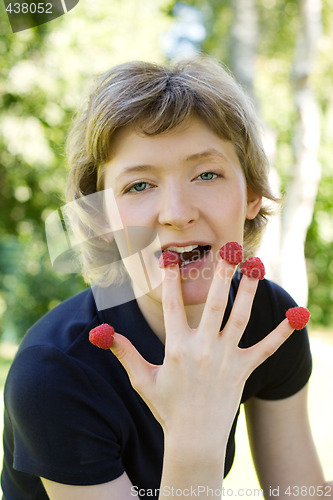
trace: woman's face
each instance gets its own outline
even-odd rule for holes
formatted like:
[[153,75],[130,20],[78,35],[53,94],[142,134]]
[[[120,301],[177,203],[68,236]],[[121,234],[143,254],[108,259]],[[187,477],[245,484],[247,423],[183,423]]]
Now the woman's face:
[[[162,250],[170,248],[174,250],[178,249],[184,261],[181,267],[182,288],[185,305],[197,304],[205,302],[219,254],[220,247],[228,241],[236,241],[242,244],[245,218],[254,218],[260,207],[261,199],[247,189],[245,178],[233,145],[223,140],[199,119],[192,119],[168,132],[153,136],[144,135],[129,126],[119,132],[114,142],[113,156],[104,169],[104,189],[112,188],[122,222],[124,226],[147,226],[157,232]],[[161,285],[148,294],[156,300],[161,301]],[[158,254],[152,256],[152,262],[157,268]],[[135,270],[130,270],[132,280],[136,281]]]

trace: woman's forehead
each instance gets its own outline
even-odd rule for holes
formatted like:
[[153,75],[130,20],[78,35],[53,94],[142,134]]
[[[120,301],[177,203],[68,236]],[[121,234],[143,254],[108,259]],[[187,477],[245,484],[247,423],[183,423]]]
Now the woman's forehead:
[[[107,163],[111,162],[119,154],[130,156],[133,152],[136,155],[147,152],[153,154],[155,147],[158,151],[159,147],[178,146],[180,151],[182,151],[185,159],[191,156],[199,155],[207,151],[218,154],[238,160],[235,147],[231,142],[221,137],[204,121],[196,117],[192,117],[169,130],[158,134],[147,134],[144,130],[144,125],[130,124],[123,127],[117,130],[112,138],[111,143],[110,159]],[[164,154],[169,151],[163,150]]]

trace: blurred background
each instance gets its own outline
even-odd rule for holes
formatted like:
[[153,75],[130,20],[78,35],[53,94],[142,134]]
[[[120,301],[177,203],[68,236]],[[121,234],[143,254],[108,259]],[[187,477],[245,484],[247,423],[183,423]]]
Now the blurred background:
[[[333,312],[333,97],[332,86],[333,64],[333,12],[330,0],[193,0],[179,2],[172,0],[93,0],[81,0],[77,6],[65,15],[41,26],[12,34],[4,4],[0,1],[0,302],[1,382],[4,378],[16,345],[31,325],[50,309],[87,286],[79,276],[57,274],[51,267],[46,244],[44,224],[48,215],[63,204],[67,169],[64,149],[73,114],[84,98],[95,75],[118,63],[135,59],[161,62],[203,51],[227,65],[252,97],[262,120],[264,141],[272,166],[272,186],[285,197],[281,212],[272,219],[260,250],[268,270],[268,277],[283,285],[301,305],[307,305],[311,311],[310,331],[319,365],[326,366],[314,393],[328,389],[328,378],[333,376],[331,365]],[[333,454],[331,450],[330,464],[325,460],[333,480]],[[328,411],[320,409],[321,419]]]

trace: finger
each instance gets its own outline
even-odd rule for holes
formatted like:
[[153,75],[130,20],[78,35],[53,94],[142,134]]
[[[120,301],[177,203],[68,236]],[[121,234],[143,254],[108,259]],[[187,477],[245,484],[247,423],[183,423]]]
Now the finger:
[[188,327],[184,304],[182,294],[179,265],[164,268],[164,277],[162,287],[162,302],[166,335],[167,340],[172,341],[172,339],[177,337],[183,331],[187,331]]
[[251,278],[243,275],[241,279],[235,300],[226,326],[223,331],[223,336],[231,335],[233,339],[237,346],[243,334],[249,320],[251,313],[253,302],[258,284],[258,279]]
[[219,332],[228,300],[230,286],[235,269],[235,266],[221,259],[217,264],[213,279],[209,290],[206,302],[200,323],[199,328],[205,336],[209,332],[215,335]]
[[115,332],[112,347],[111,345],[111,350],[125,369],[129,377],[131,384],[136,391],[145,399],[153,382],[153,373],[156,368],[156,365],[151,364],[145,360],[129,340],[125,337]]
[[288,319],[286,318],[268,335],[258,343],[251,347],[245,350],[250,353],[252,358],[252,363],[253,369],[257,368],[261,364],[275,352],[290,336],[294,330],[289,323]]

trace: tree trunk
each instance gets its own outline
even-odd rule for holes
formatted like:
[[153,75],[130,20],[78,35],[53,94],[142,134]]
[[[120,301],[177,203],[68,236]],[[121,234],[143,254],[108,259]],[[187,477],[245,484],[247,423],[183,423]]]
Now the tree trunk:
[[[258,15],[256,4],[256,0],[232,0],[231,3],[233,11],[233,21],[231,29],[230,44],[230,66],[237,80],[246,90],[251,97],[255,105],[258,114],[260,115],[260,98],[257,97],[254,90],[254,85],[257,48],[259,38]],[[279,275],[279,262],[280,242],[281,224],[280,215],[276,215],[271,218],[262,240],[259,252],[258,252],[265,264],[267,275],[270,279],[277,280]],[[263,135],[263,144],[271,166],[270,173],[270,183],[276,196],[280,196],[280,178],[274,166],[276,155],[276,149],[277,135],[275,131],[261,120],[264,126]]]
[[320,138],[320,130],[319,113],[315,97],[309,85],[309,80],[316,52],[317,44],[321,31],[321,0],[300,0],[301,25],[295,52],[292,74],[294,100],[297,111],[297,122],[295,128],[293,143],[294,163],[287,192],[287,199],[282,216],[282,221],[279,282],[295,299],[301,305],[306,305],[308,296],[308,287],[304,249],[304,245],[308,228],[311,222],[321,173],[321,168],[317,158]]
[[[295,126],[293,145],[294,161],[287,191],[287,199],[281,216],[272,217],[263,238],[259,253],[265,263],[267,270],[267,277],[276,281],[286,289],[300,305],[307,305],[308,286],[304,250],[304,244],[308,228],[311,222],[321,171],[317,157],[320,129],[319,114],[315,98],[309,86],[309,80],[316,52],[318,39],[321,33],[321,0],[300,0],[300,27],[295,52],[292,74],[294,101],[297,112],[297,122]],[[255,0],[231,0],[234,16],[231,32],[230,55],[230,66],[235,76],[252,97],[259,113],[259,101],[255,96],[254,85],[256,50],[259,37],[258,28],[258,17]],[[266,125],[263,138],[264,146],[271,165],[271,184],[274,192],[279,195],[280,179],[275,167],[276,133]]]
[[253,84],[255,72],[255,66],[256,52],[258,37],[258,17],[255,0],[231,0],[233,12],[233,23],[231,28],[230,45],[229,54],[230,52],[230,67],[239,83],[240,82],[250,95],[257,105],[257,100],[255,94]]

